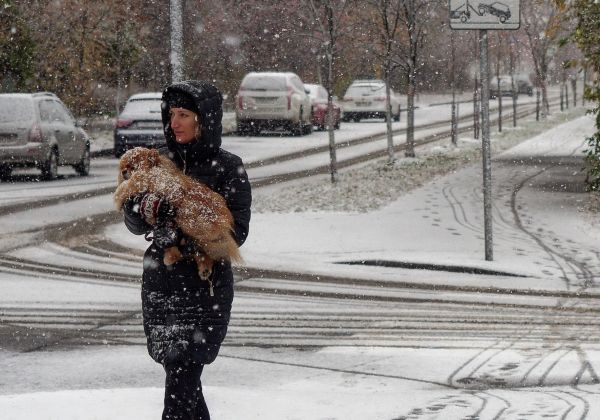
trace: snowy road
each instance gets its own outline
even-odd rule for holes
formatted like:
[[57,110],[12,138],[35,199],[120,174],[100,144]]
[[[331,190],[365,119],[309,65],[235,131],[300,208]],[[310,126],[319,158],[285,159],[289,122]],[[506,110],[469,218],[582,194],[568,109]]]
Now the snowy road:
[[[538,142],[496,157],[494,164],[494,222],[498,261],[492,265],[476,264],[481,233],[479,167],[469,167],[432,182],[381,210],[362,214],[257,214],[253,223],[260,235],[251,237],[244,250],[249,267],[260,260],[264,267],[237,271],[236,303],[223,355],[206,373],[207,395],[217,418],[255,419],[499,419],[600,419],[600,367],[599,288],[596,282],[600,271],[596,232],[576,216],[583,197],[580,178],[572,176],[579,164],[581,143],[565,141],[579,126],[566,126],[542,137]],[[82,401],[102,418],[129,419],[155,418],[160,407],[161,370],[146,361],[139,309],[140,254],[145,241],[125,235],[108,193],[61,202],[68,193],[89,191],[78,178],[66,177],[56,183],[0,185],[4,208],[22,210],[0,214],[0,282],[4,288],[0,300],[0,410],[7,419],[36,418],[89,419],[74,407],[71,413],[60,412],[59,402]],[[495,275],[332,264],[344,260],[365,260],[373,256],[422,263],[433,259],[462,262],[522,276]],[[97,159],[98,170],[89,184],[111,189],[114,159]],[[311,238],[291,242],[284,239],[295,226]],[[58,199],[25,211],[27,198]],[[392,218],[395,225],[376,223]],[[287,260],[287,271],[281,268],[280,261]],[[234,403],[222,393],[236,396]]]

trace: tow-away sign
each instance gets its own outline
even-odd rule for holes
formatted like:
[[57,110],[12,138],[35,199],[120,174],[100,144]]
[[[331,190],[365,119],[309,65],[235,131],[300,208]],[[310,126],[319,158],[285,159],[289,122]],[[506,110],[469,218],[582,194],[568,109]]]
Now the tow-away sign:
[[453,29],[479,29],[502,30],[517,30],[520,26],[520,0],[504,0],[500,1],[486,0],[450,0],[450,27]]

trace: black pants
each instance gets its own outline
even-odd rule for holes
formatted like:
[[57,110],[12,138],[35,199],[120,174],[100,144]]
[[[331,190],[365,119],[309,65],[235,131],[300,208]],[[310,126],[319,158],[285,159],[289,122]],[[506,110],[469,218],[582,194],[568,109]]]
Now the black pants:
[[162,418],[164,420],[210,420],[210,416],[202,393],[201,376],[203,365],[190,362],[165,365],[166,377],[164,407]]

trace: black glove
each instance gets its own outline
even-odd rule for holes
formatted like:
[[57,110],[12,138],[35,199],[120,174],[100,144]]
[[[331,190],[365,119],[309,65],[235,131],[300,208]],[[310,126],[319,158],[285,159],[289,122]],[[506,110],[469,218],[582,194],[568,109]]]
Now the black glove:
[[124,201],[123,206],[123,211],[127,214],[131,216],[135,216],[140,217],[140,205],[141,201],[145,194],[139,194],[129,198]]
[[146,193],[141,197],[139,204],[139,212],[142,219],[147,223],[154,226],[159,226],[164,225],[167,221],[172,220],[175,216],[175,210],[166,199],[153,193]]
[[200,254],[202,252],[201,248],[197,246],[196,242],[190,238],[186,236],[182,236],[182,240],[180,241],[179,248],[181,253],[184,258],[190,258]]
[[164,249],[179,245],[182,236],[182,232],[177,227],[173,221],[171,220],[158,227],[153,230],[153,243],[158,247]]

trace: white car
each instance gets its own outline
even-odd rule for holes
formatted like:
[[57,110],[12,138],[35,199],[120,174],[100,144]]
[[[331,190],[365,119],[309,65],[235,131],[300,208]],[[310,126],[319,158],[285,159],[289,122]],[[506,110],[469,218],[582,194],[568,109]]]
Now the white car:
[[[515,81],[515,85],[513,90],[513,81],[509,75],[501,75],[499,79],[498,77],[494,77],[490,80],[489,93],[490,99],[494,99],[500,95],[503,96],[518,97],[518,87],[516,79]],[[501,82],[498,84],[498,79]]]
[[302,80],[295,73],[287,72],[250,72],[243,78],[237,95],[236,102],[237,131],[241,134],[258,134],[262,129],[273,130],[280,128],[292,131],[293,135],[300,135],[312,133],[311,110],[311,102]]
[[[386,118],[386,94],[385,83],[381,80],[355,80],[347,90],[343,98],[343,120],[348,121],[353,120],[358,122],[363,118]],[[399,95],[391,89],[390,94],[391,111],[394,121],[400,121],[400,116],[401,105]]]

